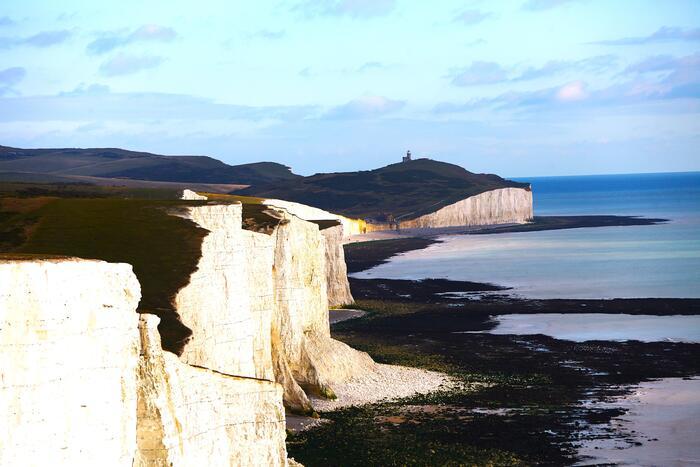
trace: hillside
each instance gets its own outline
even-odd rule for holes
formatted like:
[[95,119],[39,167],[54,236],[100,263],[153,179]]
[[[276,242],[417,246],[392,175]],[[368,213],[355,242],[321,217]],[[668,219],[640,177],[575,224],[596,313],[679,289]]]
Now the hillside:
[[436,210],[471,196],[499,188],[528,188],[529,184],[511,181],[492,174],[475,174],[459,166],[429,159],[418,159],[412,161],[393,164],[385,167],[369,171],[321,174],[306,177],[255,185],[236,192],[242,194],[270,198],[278,198],[310,205],[351,217],[357,217],[382,222],[394,219],[411,219]]
[[185,182],[231,184],[255,184],[299,178],[287,167],[281,164],[270,162],[261,162],[231,166],[211,157],[203,156],[168,156],[110,148],[77,149],[73,148],[55,149],[24,149],[0,146],[0,172],[29,173],[38,173],[64,177],[83,176],[168,182]]

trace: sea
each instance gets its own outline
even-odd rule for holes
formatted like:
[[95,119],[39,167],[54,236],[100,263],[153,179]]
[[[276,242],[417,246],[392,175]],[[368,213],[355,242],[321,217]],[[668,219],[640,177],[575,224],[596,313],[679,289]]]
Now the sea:
[[[440,243],[393,257],[388,263],[353,275],[362,278],[419,279],[432,278],[488,282],[511,287],[510,294],[526,298],[700,298],[700,172],[617,175],[524,178],[517,180],[530,182],[533,188],[535,215],[629,215],[669,219],[667,223],[657,225],[591,228],[502,234],[443,236]],[[603,436],[579,444],[578,453],[586,458],[579,465],[615,464],[619,465],[670,466],[700,465],[700,379],[696,378],[666,378],[638,384],[617,401],[581,401],[603,407],[623,407],[627,413],[613,419],[611,428],[636,435],[623,442]],[[504,315],[496,317],[497,326],[488,332],[499,334],[546,334],[556,338],[575,341],[598,340],[623,340],[700,342],[700,316],[591,315],[583,314]]]
[[535,215],[628,215],[669,219],[667,223],[657,225],[585,228],[564,230],[481,235],[452,235],[441,237],[442,242],[421,250],[404,253],[377,267],[354,275],[361,278],[413,279],[432,278],[486,282],[511,287],[510,294],[526,298],[700,298],[700,172],[517,178],[532,183]]

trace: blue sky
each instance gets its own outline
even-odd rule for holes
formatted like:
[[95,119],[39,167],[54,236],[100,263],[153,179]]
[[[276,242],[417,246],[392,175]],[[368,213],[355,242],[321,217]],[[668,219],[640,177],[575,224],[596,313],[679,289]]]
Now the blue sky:
[[399,160],[406,148],[419,155],[457,163],[473,171],[519,176],[700,170],[700,2],[693,0],[524,0],[482,1],[334,0],[159,2],[154,1],[4,0],[0,5],[0,144],[22,147],[116,147],[160,153],[211,155],[232,164],[263,160],[283,162],[302,174],[375,168]]

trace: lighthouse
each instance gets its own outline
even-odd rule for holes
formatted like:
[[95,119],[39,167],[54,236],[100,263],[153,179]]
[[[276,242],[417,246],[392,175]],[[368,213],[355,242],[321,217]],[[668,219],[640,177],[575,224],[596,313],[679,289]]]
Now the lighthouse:
[[404,157],[403,155],[402,162],[407,163],[405,162],[409,162],[412,160],[411,157],[411,152],[409,149]]

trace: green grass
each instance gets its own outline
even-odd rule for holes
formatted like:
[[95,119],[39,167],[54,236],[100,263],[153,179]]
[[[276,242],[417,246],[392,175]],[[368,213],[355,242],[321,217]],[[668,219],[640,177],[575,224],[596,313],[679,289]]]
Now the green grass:
[[210,195],[212,201],[186,201],[178,199],[180,191],[174,190],[110,187],[76,184],[0,183],[0,258],[26,258],[68,256],[131,264],[141,285],[142,297],[138,311],[156,314],[161,317],[160,331],[164,350],[181,353],[184,341],[192,332],[180,322],[174,309],[173,300],[178,291],[187,284],[201,256],[201,243],[207,232],[191,221],[171,214],[188,206],[204,205],[212,202],[222,204],[242,202],[244,228],[269,233],[279,223],[279,219],[267,213],[268,209],[257,198],[226,195]]
[[189,220],[170,214],[189,205],[200,205],[206,203],[201,201],[126,199],[114,198],[47,198],[32,209],[14,199],[5,198],[0,217],[0,252],[7,258],[16,258],[18,254],[33,257],[68,256],[131,264],[142,288],[142,297],[138,311],[158,314],[162,320],[160,329],[164,348],[177,353],[181,352],[182,343],[191,333],[178,319],[173,306],[173,300],[178,290],[187,284],[190,276],[195,270],[201,254],[201,242],[207,232]]
[[0,181],[0,198],[12,197],[21,198],[47,197],[76,198],[108,198],[141,199],[163,200],[168,199],[175,200],[180,198],[182,190],[169,188],[138,188],[118,186],[100,186],[83,183],[36,183]]

